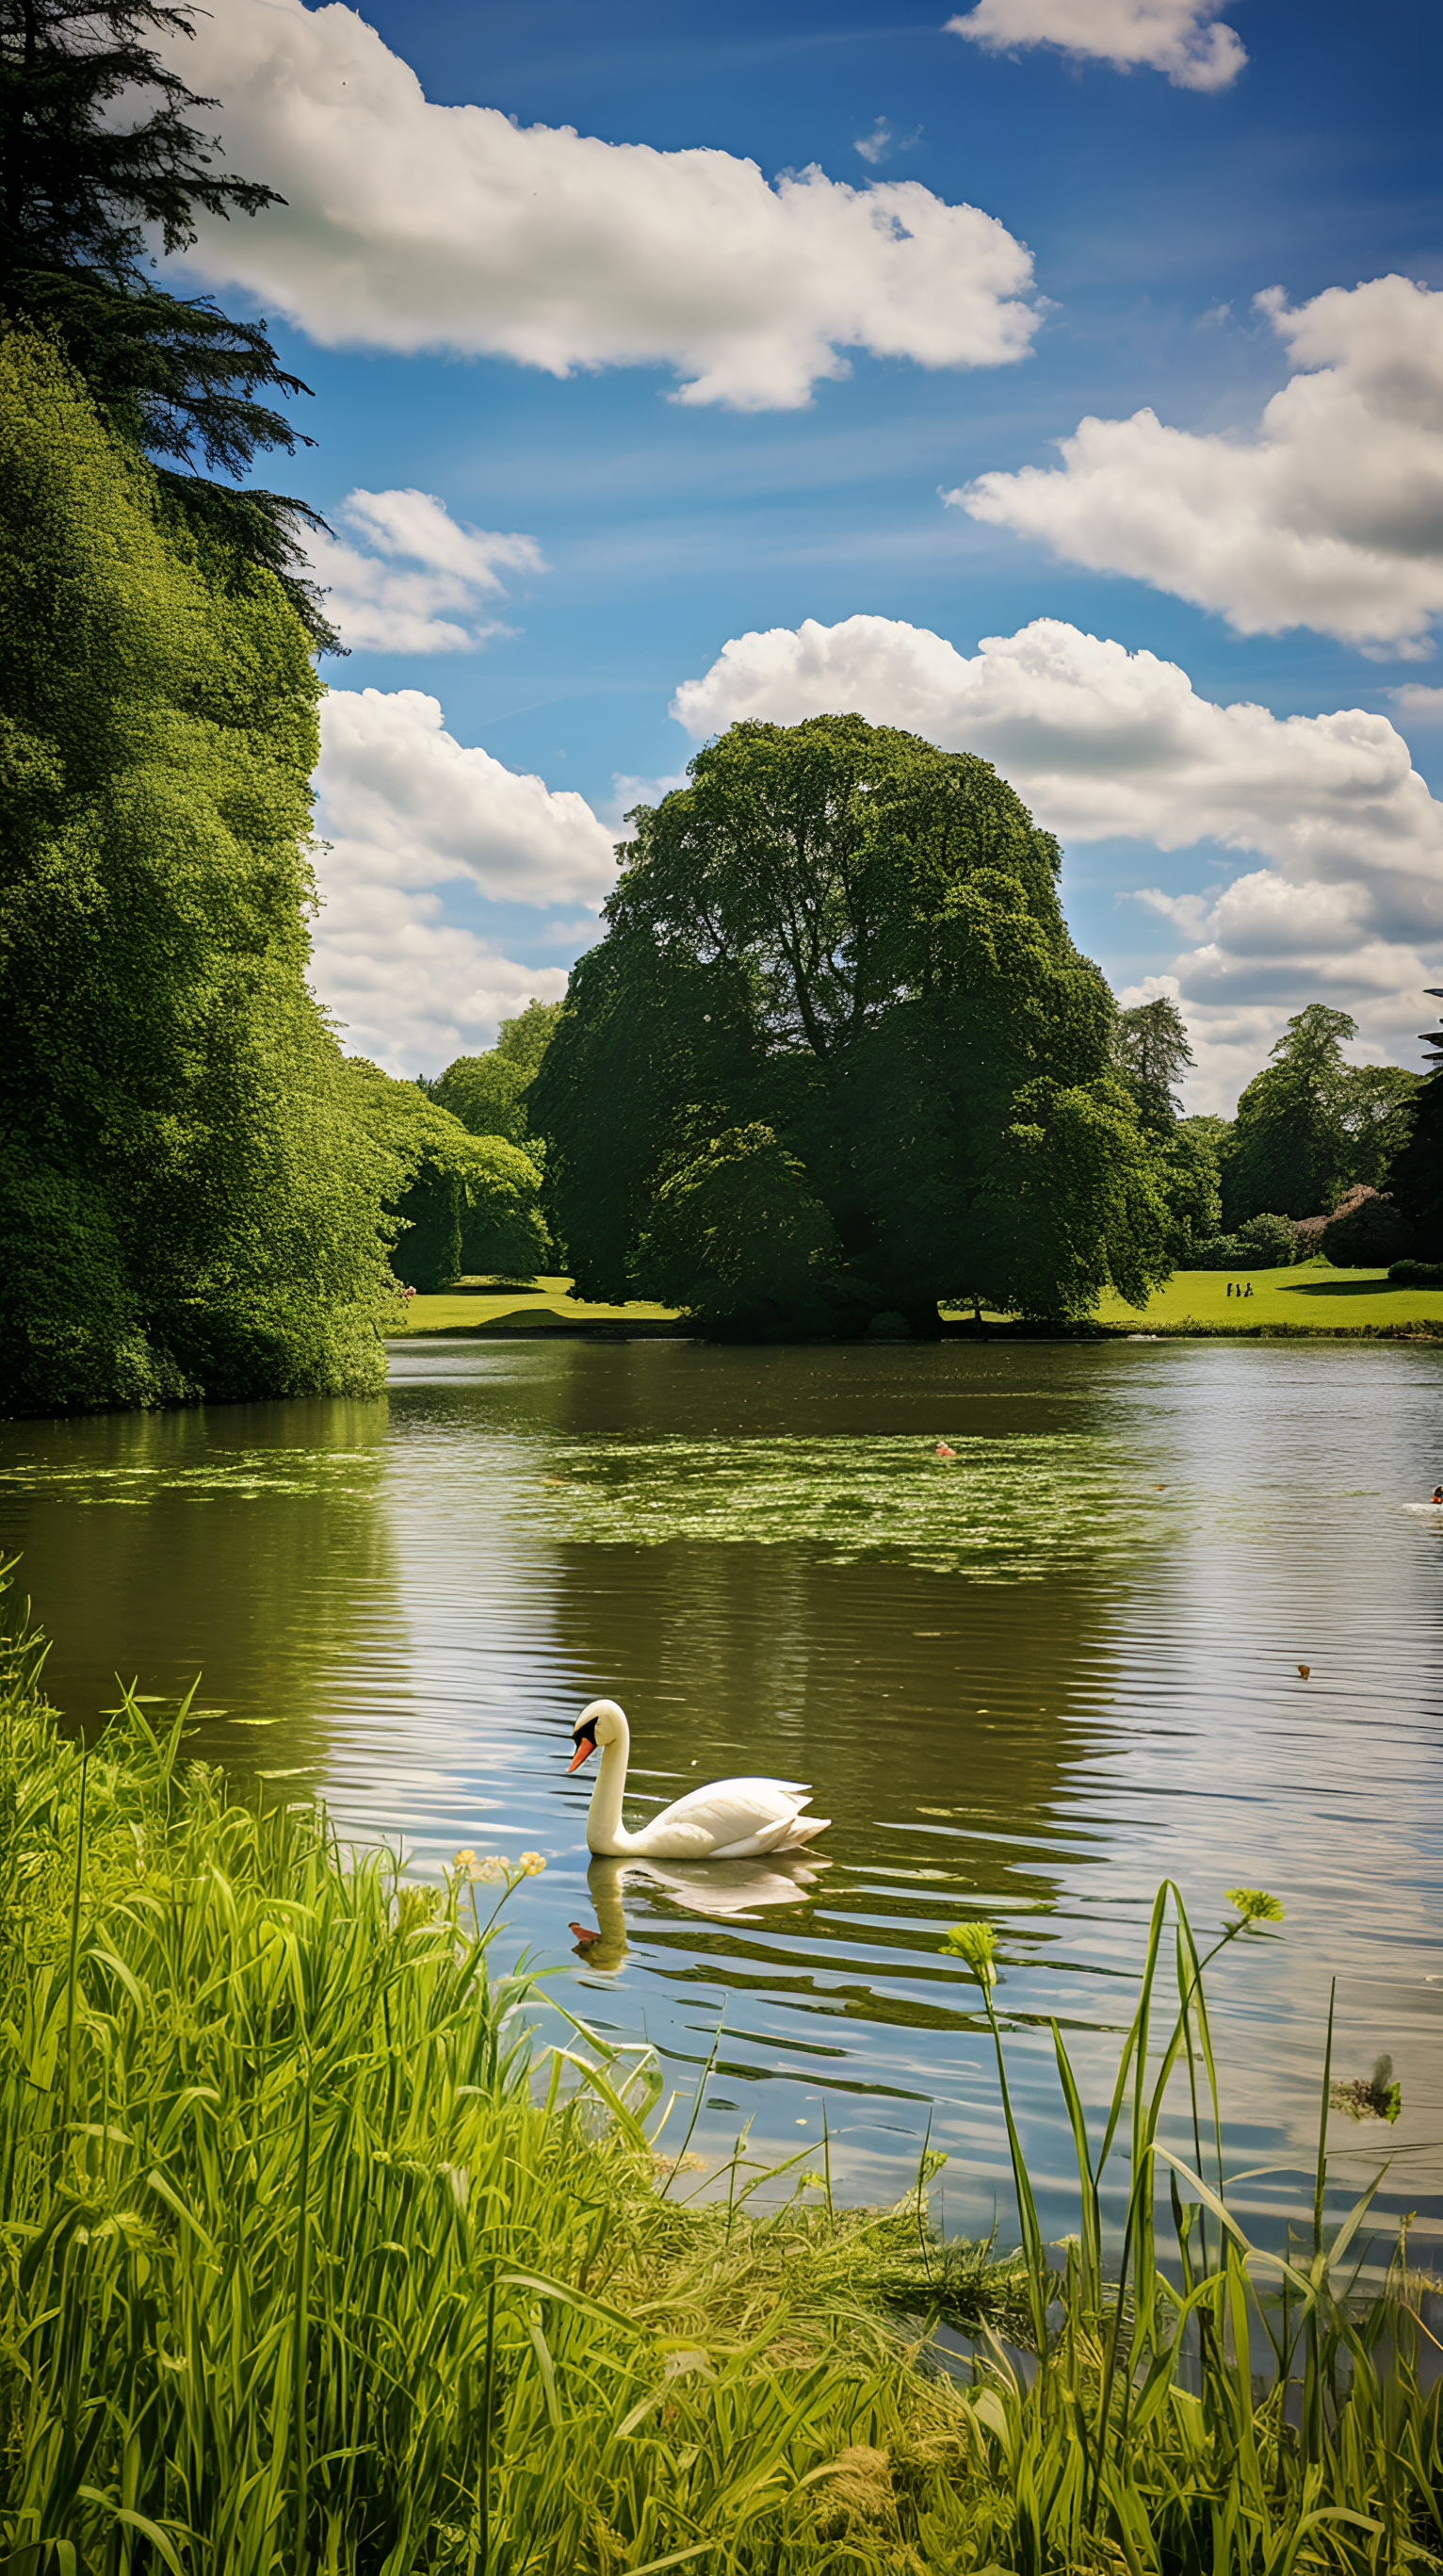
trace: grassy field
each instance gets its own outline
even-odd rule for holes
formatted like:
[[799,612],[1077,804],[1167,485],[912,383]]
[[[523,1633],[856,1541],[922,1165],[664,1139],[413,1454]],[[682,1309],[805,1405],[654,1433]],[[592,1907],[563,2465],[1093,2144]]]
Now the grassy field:
[[[1181,1270],[1139,1311],[1115,1295],[1104,1298],[1095,1321],[1111,1330],[1178,1330],[1192,1322],[1206,1332],[1276,1329],[1327,1334],[1378,1326],[1443,1332],[1443,1288],[1392,1287],[1382,1270],[1339,1270],[1319,1260],[1289,1268],[1237,1272],[1236,1285],[1253,1287],[1251,1298],[1227,1295],[1228,1273]],[[492,1328],[540,1330],[584,1323],[622,1328],[663,1324],[674,1320],[674,1311],[642,1300],[616,1306],[571,1300],[565,1276],[540,1277],[531,1288],[499,1288],[487,1281],[463,1282],[445,1295],[417,1296],[387,1335],[395,1340],[430,1335],[472,1335]]]
[[658,1323],[674,1321],[674,1310],[641,1300],[618,1306],[574,1300],[567,1294],[570,1282],[565,1276],[541,1276],[530,1287],[498,1287],[488,1280],[462,1280],[452,1290],[436,1295],[417,1295],[387,1335],[391,1340],[438,1334],[475,1333],[502,1322],[545,1330],[549,1325]]
[[[1443,1330],[1443,1289],[1389,1285],[1385,1270],[1336,1270],[1320,1260],[1290,1267],[1236,1272],[1178,1271],[1140,1312],[1115,1296],[1104,1300],[1098,1311],[1098,1323],[1148,1329],[1195,1320],[1208,1330],[1283,1325],[1292,1330],[1334,1331],[1340,1328],[1418,1323],[1422,1329]],[[1254,1290],[1251,1299],[1227,1295],[1228,1278]]]

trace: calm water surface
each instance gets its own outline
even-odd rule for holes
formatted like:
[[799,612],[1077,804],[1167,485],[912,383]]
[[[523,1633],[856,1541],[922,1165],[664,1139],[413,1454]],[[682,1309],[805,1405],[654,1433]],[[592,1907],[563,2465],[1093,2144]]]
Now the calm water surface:
[[[718,2156],[747,2121],[759,2152],[820,2157],[825,2112],[836,2187],[870,2198],[903,2190],[930,2122],[949,2227],[983,2225],[1008,2198],[994,2074],[970,1989],[939,1950],[947,1925],[980,1912],[1001,1924],[1015,2086],[1050,2225],[1071,2224],[1048,2016],[1060,2017],[1093,2101],[1105,2091],[1157,1880],[1176,1877],[1200,1925],[1221,1922],[1225,1886],[1264,1885],[1287,1906],[1280,1940],[1243,1942],[1218,1963],[1212,1995],[1234,2166],[1266,2169],[1240,2191],[1272,2234],[1311,2153],[1329,1978],[1338,1976],[1337,2075],[1364,2075],[1387,2050],[1404,2089],[1397,2127],[1330,2122],[1341,2187],[1393,2157],[1381,2205],[1421,2211],[1418,2250],[1443,2248],[1443,1515],[1424,1500],[1443,1472],[1443,1353],[1429,1348],[1188,1344],[749,1352],[573,1342],[409,1345],[395,1355],[389,1398],[6,1427],[0,1435],[0,1533],[54,1638],[51,1693],[76,1718],[111,1703],[116,1672],[164,1695],[203,1673],[197,1753],[270,1778],[274,1796],[320,1787],[345,1830],[403,1845],[417,1874],[435,1874],[456,1846],[548,1855],[511,1917],[567,2007],[613,2040],[651,2040],[686,2100],[721,2034],[693,2145]],[[626,1705],[633,1725],[632,1821],[709,1776],[754,1770],[812,1782],[831,1827],[808,1865],[586,1864],[587,1775],[565,1776],[575,1711],[603,1692]],[[570,1917],[602,1929],[589,1964],[571,1951]]]

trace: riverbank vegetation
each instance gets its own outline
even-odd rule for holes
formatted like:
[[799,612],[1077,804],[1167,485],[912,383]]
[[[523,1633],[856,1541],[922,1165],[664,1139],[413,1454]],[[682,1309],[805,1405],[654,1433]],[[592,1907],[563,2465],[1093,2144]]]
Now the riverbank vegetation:
[[[1177,1004],[1165,996],[1115,1014],[1113,1058],[1164,1203],[1168,1276],[1141,1298],[1102,1284],[1085,1315],[1001,1305],[991,1294],[940,1302],[940,1330],[969,1313],[987,1327],[1120,1329],[1144,1313],[1151,1328],[1184,1331],[1322,1333],[1429,1330],[1443,1318],[1443,1260],[1414,1257],[1423,1245],[1443,1243],[1438,1214],[1443,1177],[1436,1130],[1443,1083],[1393,1067],[1349,1067],[1341,1050],[1354,1025],[1343,1014],[1310,1004],[1289,1023],[1268,1067],[1245,1092],[1237,1121],[1183,1114],[1178,1088],[1194,1058]],[[768,1270],[767,1238],[792,1181],[758,1127],[708,1148],[707,1169],[675,1189],[671,1235],[684,1271],[708,1239],[739,1275],[749,1262],[754,1286],[782,1278]],[[460,1061],[426,1091],[482,1116],[504,1114],[524,1054],[528,1098],[565,1008],[532,1004],[489,1055]],[[526,1310],[476,1300],[481,1282],[435,1282],[444,1297],[410,1307],[406,1329],[461,1332],[514,1319],[518,1330],[565,1319],[553,1279]],[[686,1301],[687,1275],[669,1280],[673,1303],[635,1296],[571,1294],[575,1316],[598,1322],[677,1314],[692,1329],[717,1329],[717,1319]],[[879,1323],[835,1301],[829,1317],[805,1302],[790,1315],[774,1295],[767,1329],[775,1338],[850,1337]],[[939,1330],[936,1313],[879,1310],[886,1339]],[[716,1200],[710,1237],[691,1222],[720,1190],[726,1162],[732,1186]],[[1297,1218],[1282,1211],[1322,1195],[1321,1212]],[[545,1165],[545,1140],[528,1133],[528,1151]],[[567,1214],[552,1182],[552,1216],[559,1227]],[[1284,1184],[1295,1164],[1305,1182]],[[1220,1232],[1226,1203],[1234,1230]],[[739,1329],[735,1311],[719,1328]]]
[[[700,2180],[648,2058],[608,2052],[496,1958],[495,1891],[464,1855],[439,1889],[410,1884],[384,1855],[350,1856],[280,1778],[235,1784],[186,1760],[185,1715],[129,1699],[88,1751],[57,1729],[40,1695],[41,1641],[8,1646],[0,1702],[0,2172],[0,2341],[6,2468],[0,2538],[17,2576],[172,2569],[179,2576],[421,2576],[638,2576],[688,2564],[702,2576],[951,2576],[1126,2569],[1153,2576],[1290,2576],[1304,2567],[1372,2576],[1435,2564],[1443,2539],[1438,2403],[1419,2386],[1418,2290],[1397,2261],[1381,2297],[1360,2280],[1361,2218],[1325,2224],[1326,2164],[1292,2247],[1252,2251],[1228,2208],[1199,1950],[1176,1900],[1160,1895],[1104,2136],[1083,2117],[1060,2036],[1057,2066],[1078,2142],[1080,2230],[1066,2247],[1044,2245],[1009,2108],[1022,2247],[1011,2261],[935,2242],[916,2188],[892,2212],[841,2211],[822,2172],[773,2176],[786,2205],[757,2215],[754,2173],[740,2157]],[[994,1934],[978,1919],[955,1932],[959,2009],[1007,2065]],[[1245,1948],[1279,1909],[1242,1889],[1214,1947]],[[970,2336],[976,2362],[942,2367],[929,2331],[940,2317]],[[1157,2241],[1154,2181],[1173,2208],[1172,2244]]]
[[1232,1269],[1179,1270],[1137,1310],[1114,1297],[1100,1301],[1095,1320],[1109,1329],[1163,1326],[1212,1333],[1262,1329],[1323,1333],[1366,1327],[1443,1332],[1443,1286],[1393,1280],[1386,1270],[1334,1267],[1325,1258],[1278,1266],[1254,1265],[1245,1258]]

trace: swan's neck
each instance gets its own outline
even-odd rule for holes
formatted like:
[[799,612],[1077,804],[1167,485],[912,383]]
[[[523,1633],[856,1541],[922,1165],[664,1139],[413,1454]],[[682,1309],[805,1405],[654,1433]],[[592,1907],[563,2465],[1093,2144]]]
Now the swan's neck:
[[629,1732],[622,1718],[613,1737],[600,1747],[600,1767],[588,1812],[587,1845],[594,1854],[616,1854],[629,1847],[630,1840],[622,1821],[624,1791],[629,1757]]

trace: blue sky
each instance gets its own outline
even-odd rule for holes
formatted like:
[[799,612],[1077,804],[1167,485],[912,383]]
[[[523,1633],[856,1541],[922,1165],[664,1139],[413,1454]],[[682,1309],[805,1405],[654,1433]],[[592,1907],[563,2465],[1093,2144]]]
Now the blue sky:
[[[238,170],[281,188],[288,211],[205,233],[189,268],[236,309],[266,312],[286,361],[316,389],[287,484],[328,513],[340,543],[319,561],[354,647],[329,677],[317,983],[359,1047],[403,1071],[438,1070],[592,944],[620,807],[677,775],[709,726],[845,703],[994,758],[1062,842],[1073,932],[1127,996],[1177,990],[1199,1054],[1195,1104],[1228,1107],[1291,1011],[1320,998],[1356,1013],[1361,1057],[1417,1063],[1422,986],[1443,974],[1442,742],[1443,674],[1428,653],[1443,598],[1443,285],[1433,111],[1442,67],[1437,9],[1408,0],[1367,24],[1339,7],[1168,0],[987,0],[959,17],[796,0],[707,12],[690,0],[372,5],[361,15],[293,0],[228,0],[182,55]],[[667,713],[687,681],[693,734]],[[1085,416],[1110,425],[1064,453]]]

